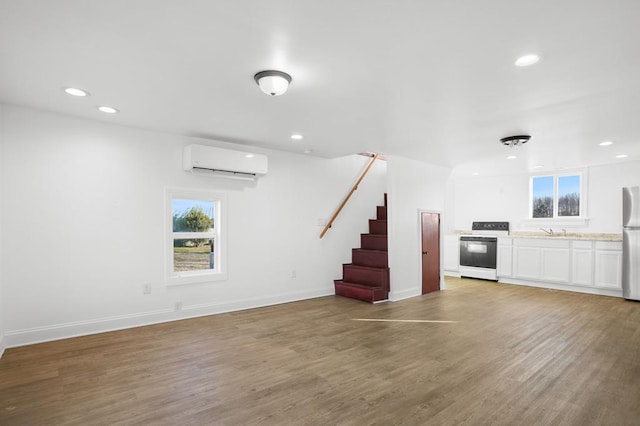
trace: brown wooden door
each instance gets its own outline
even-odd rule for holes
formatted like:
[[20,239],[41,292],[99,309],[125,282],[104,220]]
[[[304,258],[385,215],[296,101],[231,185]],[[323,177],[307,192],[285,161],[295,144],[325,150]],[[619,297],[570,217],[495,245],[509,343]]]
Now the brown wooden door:
[[430,213],[422,212],[421,217],[422,263],[422,294],[426,294],[431,292],[440,290],[440,214],[436,213]]

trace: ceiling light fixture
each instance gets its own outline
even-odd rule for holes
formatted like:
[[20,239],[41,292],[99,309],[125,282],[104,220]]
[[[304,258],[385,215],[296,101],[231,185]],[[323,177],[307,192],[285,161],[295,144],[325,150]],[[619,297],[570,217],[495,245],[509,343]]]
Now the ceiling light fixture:
[[510,147],[514,147],[518,146],[523,145],[529,141],[531,137],[530,135],[514,135],[516,136],[511,136],[505,137],[500,139],[500,142],[504,145]]
[[291,139],[296,140],[301,140],[303,139],[303,135],[299,134],[292,134],[291,137]]
[[313,152],[313,150],[309,149],[305,150],[302,152],[305,154],[312,154]]
[[512,160],[517,159],[517,156],[513,155],[509,155],[511,156],[505,157],[509,160]]
[[273,96],[278,96],[284,94],[287,90],[292,79],[290,75],[280,71],[274,70],[268,70],[259,72],[254,75],[254,79],[264,93]]
[[110,114],[114,114],[119,112],[119,110],[115,108],[108,106],[98,106],[98,110],[104,113]]
[[519,67],[524,67],[532,65],[538,62],[539,62],[540,58],[538,55],[534,54],[529,54],[520,57],[515,61],[515,65]]
[[89,92],[86,91],[81,89],[70,87],[64,87],[63,89],[65,93],[66,93],[73,96],[80,97],[84,97],[89,96]]
[[620,159],[622,158],[626,158],[629,156],[625,154],[619,154],[621,155],[616,155],[616,158]]
[[609,146],[613,144],[613,141],[604,141],[600,143],[599,142],[599,146]]

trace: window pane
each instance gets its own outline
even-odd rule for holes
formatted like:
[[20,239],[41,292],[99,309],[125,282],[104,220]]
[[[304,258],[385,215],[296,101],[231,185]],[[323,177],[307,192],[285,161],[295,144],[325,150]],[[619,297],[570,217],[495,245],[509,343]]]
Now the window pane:
[[554,180],[553,176],[545,176],[541,177],[533,177],[533,189],[532,218],[546,218],[553,217]]
[[174,272],[186,271],[209,270],[214,269],[214,254],[213,250],[214,244],[214,239],[175,239],[173,248],[174,268]]
[[214,227],[215,207],[215,201],[203,200],[181,199],[175,198],[172,201],[173,232],[212,232]]
[[575,175],[573,176],[562,176],[558,177],[558,216],[580,216],[580,175]]

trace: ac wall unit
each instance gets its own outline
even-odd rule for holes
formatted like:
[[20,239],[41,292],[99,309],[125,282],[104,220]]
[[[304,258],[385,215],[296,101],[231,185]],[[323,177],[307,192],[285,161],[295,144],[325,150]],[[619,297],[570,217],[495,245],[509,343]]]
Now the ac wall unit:
[[264,155],[219,148],[202,145],[192,144],[184,147],[183,158],[183,170],[199,173],[231,178],[253,180],[258,177],[264,176],[268,170],[268,158]]

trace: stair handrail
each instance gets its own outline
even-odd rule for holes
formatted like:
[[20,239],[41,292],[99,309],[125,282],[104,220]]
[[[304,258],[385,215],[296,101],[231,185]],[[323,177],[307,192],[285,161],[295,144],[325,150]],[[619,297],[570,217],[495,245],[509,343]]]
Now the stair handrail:
[[324,227],[318,238],[322,239],[344,207],[350,198],[357,189],[359,185],[369,171],[373,164],[378,158],[381,154],[376,153],[371,160],[366,168],[351,189],[344,199],[331,218]]

